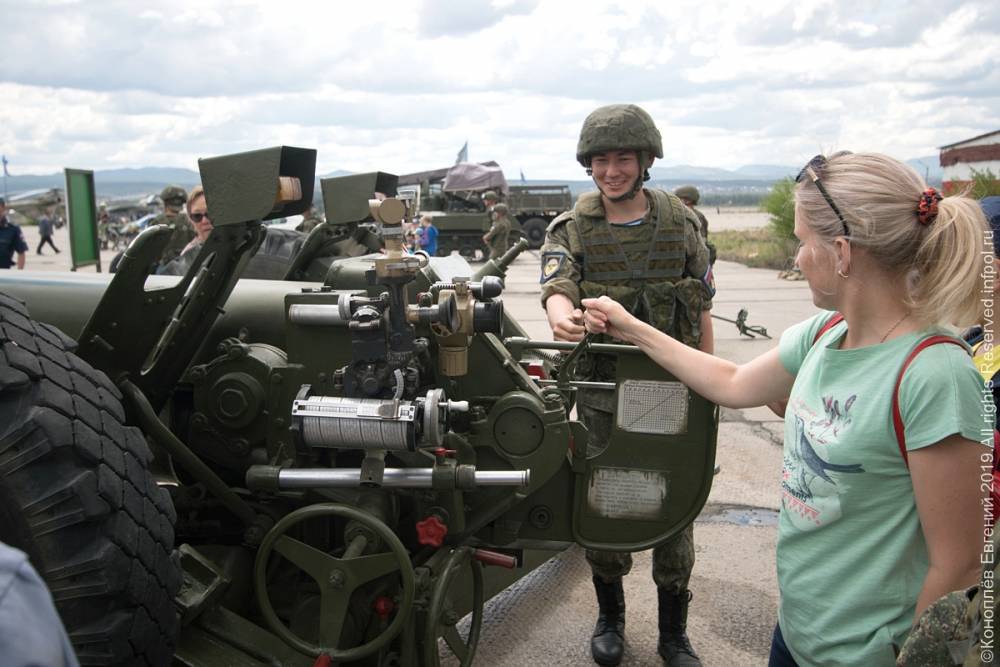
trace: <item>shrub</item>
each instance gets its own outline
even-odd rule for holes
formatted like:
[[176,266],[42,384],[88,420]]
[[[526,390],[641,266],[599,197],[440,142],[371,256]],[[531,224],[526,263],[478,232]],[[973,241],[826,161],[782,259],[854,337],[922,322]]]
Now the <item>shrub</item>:
[[776,182],[771,191],[764,199],[761,205],[762,210],[770,214],[770,228],[779,239],[794,239],[794,192],[795,182],[790,176]]

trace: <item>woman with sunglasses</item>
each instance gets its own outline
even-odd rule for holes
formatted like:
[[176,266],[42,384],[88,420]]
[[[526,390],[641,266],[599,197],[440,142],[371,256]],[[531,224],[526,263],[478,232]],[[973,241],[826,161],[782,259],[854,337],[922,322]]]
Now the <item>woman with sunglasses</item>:
[[207,205],[203,187],[199,185],[192,189],[187,199],[186,212],[188,218],[195,233],[195,237],[186,245],[181,253],[181,256],[200,247],[207,239],[213,229],[213,225],[207,213]]
[[918,615],[939,596],[977,583],[984,527],[980,474],[992,454],[983,444],[982,383],[963,343],[925,346],[900,372],[918,345],[949,325],[969,324],[979,320],[982,258],[987,249],[985,220],[976,201],[960,196],[943,198],[909,167],[881,154],[843,154],[812,159],[800,173],[795,192],[795,233],[801,243],[796,260],[822,313],[785,331],[778,347],[743,365],[697,351],[638,321],[608,297],[584,301],[586,328],[633,343],[696,392],[726,407],[744,408],[787,399],[777,558],[780,605],[771,651],[770,665],[890,665]]

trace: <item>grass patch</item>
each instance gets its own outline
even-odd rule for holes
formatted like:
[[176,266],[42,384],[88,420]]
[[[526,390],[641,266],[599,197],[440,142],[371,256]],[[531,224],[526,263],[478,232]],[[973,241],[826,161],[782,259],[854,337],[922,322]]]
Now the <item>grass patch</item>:
[[709,232],[709,241],[716,246],[718,259],[737,262],[753,268],[766,268],[778,270],[791,268],[798,243],[794,240],[780,239],[768,228],[760,229]]

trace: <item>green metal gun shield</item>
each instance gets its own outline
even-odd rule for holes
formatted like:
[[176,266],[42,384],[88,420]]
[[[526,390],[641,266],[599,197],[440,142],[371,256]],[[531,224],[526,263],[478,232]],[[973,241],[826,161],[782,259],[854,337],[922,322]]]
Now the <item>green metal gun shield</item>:
[[367,173],[321,179],[321,184],[327,223],[336,225],[361,222],[370,218],[369,202],[377,191],[391,198],[396,195],[398,177],[384,172],[371,172]]
[[[313,202],[316,150],[310,149],[280,146],[271,148],[199,160],[199,168],[212,223],[215,227],[278,218],[303,213]],[[302,195],[294,201],[279,202],[279,177],[293,177],[299,179]]]
[[691,391],[642,354],[618,354],[613,420],[608,448],[586,461],[586,468],[577,478],[574,504],[573,537],[583,547],[600,550],[630,552],[651,548],[661,543],[693,522],[707,500],[713,477],[717,435],[718,409],[716,405]]

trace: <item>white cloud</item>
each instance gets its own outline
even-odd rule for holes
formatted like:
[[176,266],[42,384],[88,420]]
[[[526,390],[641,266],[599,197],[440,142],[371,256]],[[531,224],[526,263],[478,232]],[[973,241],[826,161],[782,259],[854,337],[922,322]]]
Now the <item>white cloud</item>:
[[496,159],[513,176],[522,168],[529,178],[581,178],[573,155],[582,117],[599,104],[634,101],[653,112],[669,147],[665,162],[730,167],[748,163],[796,164],[824,147],[883,151],[905,158],[933,153],[938,145],[1000,127],[1000,7],[989,0],[864,3],[812,0],[755,2],[633,1],[601,5],[563,0],[503,0],[343,3],[162,0],[137,11],[126,1],[9,3],[5,12],[5,43],[0,63],[0,145],[16,173],[55,171],[66,165],[97,168],[150,165],[195,167],[197,158],[283,143],[317,147],[320,169],[411,171],[447,165],[467,139],[472,159]]

